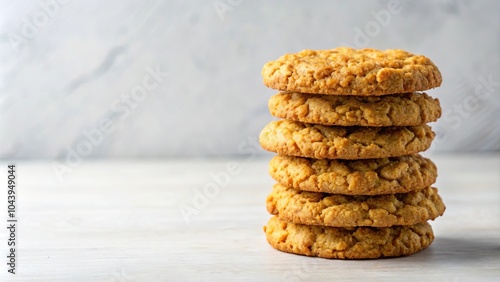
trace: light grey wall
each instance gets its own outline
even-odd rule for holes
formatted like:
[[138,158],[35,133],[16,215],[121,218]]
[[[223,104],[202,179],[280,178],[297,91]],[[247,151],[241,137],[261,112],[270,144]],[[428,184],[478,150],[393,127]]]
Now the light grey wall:
[[0,158],[45,158],[66,157],[73,149],[86,157],[123,157],[214,156],[235,155],[253,150],[247,142],[255,141],[262,127],[272,119],[267,109],[267,99],[275,92],[263,86],[260,73],[263,64],[288,52],[295,52],[305,49],[326,49],[348,44],[356,47],[399,48],[429,56],[442,71],[444,81],[442,87],[427,92],[441,100],[445,115],[433,128],[439,133],[432,150],[446,151],[500,150],[500,1],[396,1],[394,8],[391,1],[260,1],[241,0],[193,1],[70,1],[41,0],[1,2],[0,51]]

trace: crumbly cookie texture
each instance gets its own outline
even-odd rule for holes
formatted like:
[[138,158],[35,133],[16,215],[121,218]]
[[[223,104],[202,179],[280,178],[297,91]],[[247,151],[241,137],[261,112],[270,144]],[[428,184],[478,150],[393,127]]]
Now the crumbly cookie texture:
[[429,159],[416,154],[414,155],[389,158],[358,160],[313,159],[300,157],[277,155],[269,162],[269,174],[277,181],[283,185],[306,191],[351,195],[373,195],[403,193],[420,190],[431,185],[436,181],[437,169],[434,163]]
[[425,56],[412,54],[402,50],[394,50],[356,49],[341,47],[329,50],[304,50],[298,53],[284,55],[277,60],[266,63],[262,70],[262,75],[265,86],[279,90],[306,93],[344,95],[364,95],[368,96],[421,91],[440,86],[442,81],[441,73],[431,60]]
[[445,207],[435,188],[430,187],[417,191],[406,193],[371,196],[352,196],[311,192],[307,192],[287,187],[280,184],[276,184],[267,199],[267,209],[271,214],[276,215],[281,219],[300,224],[340,227],[368,226],[377,227],[388,227],[396,225],[412,225],[434,219],[444,213]]
[[299,93],[278,93],[270,98],[268,105],[270,111],[272,115],[280,118],[316,124],[346,126],[414,126],[436,121],[441,115],[441,109],[439,100],[431,97],[424,93],[411,93],[380,96],[345,96],[323,95],[315,95]]
[[429,126],[425,125],[406,127],[347,127],[316,125],[287,120],[280,120],[269,123],[262,131],[259,138],[261,146],[266,150],[284,155],[299,156],[320,159],[326,158],[337,159],[361,159],[390,157],[408,155],[424,151],[429,147],[435,135]]
[[348,259],[372,259],[384,257],[394,257],[410,255],[426,248],[433,242],[434,238],[433,232],[431,227],[427,222],[409,226],[397,226],[381,228],[363,227],[344,228],[317,226],[313,226],[291,223],[281,220],[276,217],[272,217],[264,228],[267,240],[271,246],[278,250],[285,252],[309,256],[315,256],[325,258]]

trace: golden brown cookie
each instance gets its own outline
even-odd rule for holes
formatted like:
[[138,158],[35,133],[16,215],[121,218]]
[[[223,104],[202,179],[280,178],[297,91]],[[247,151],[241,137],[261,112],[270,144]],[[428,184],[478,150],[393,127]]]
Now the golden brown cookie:
[[297,93],[278,93],[270,98],[268,105],[270,111],[273,116],[286,119],[308,123],[328,125],[349,126],[413,126],[435,121],[441,116],[441,108],[438,99],[434,99],[424,93],[411,93],[380,96],[346,96],[324,95],[316,95]]
[[316,125],[286,120],[280,120],[269,123],[262,131],[259,138],[261,146],[266,150],[285,155],[300,156],[320,159],[324,158],[339,159],[361,159],[390,157],[408,155],[424,151],[429,147],[435,135],[429,126],[425,125],[406,127],[347,127]]
[[406,193],[370,196],[352,196],[311,192],[307,192],[284,186],[280,184],[276,184],[267,199],[267,209],[271,214],[276,215],[281,219],[300,224],[340,227],[368,226],[377,227],[387,227],[395,225],[412,225],[434,219],[444,213],[445,207],[436,188],[427,187],[421,190]]
[[299,157],[277,155],[269,162],[269,174],[277,181],[283,185],[306,191],[351,195],[371,195],[404,193],[419,190],[429,186],[435,182],[437,175],[437,168],[431,160],[416,154],[407,156],[387,158],[358,160],[347,160],[315,159]]
[[365,227],[340,228],[336,227],[313,226],[291,223],[281,220],[276,217],[272,217],[264,228],[267,240],[271,246],[278,250],[285,252],[309,256],[315,256],[325,258],[350,259],[371,259],[385,257],[394,257],[410,255],[426,248],[433,242],[434,238],[433,232],[431,226],[426,222],[410,226],[397,226],[381,228]]
[[421,91],[440,86],[442,81],[441,73],[431,60],[425,56],[412,54],[402,50],[394,50],[356,49],[340,47],[329,50],[304,50],[298,53],[284,55],[277,60],[266,63],[263,68],[262,73],[264,84],[269,87],[277,90],[319,94],[350,95],[364,95],[368,96]]

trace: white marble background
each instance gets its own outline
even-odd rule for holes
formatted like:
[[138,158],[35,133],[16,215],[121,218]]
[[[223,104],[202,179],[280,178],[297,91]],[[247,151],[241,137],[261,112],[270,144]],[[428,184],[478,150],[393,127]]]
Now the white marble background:
[[260,75],[262,64],[285,53],[308,49],[326,49],[347,44],[358,47],[400,48],[429,56],[441,69],[444,81],[442,87],[428,92],[440,99],[445,113],[442,119],[432,127],[439,133],[432,149],[436,151],[477,151],[500,150],[500,1],[395,1],[287,1],[220,0],[215,1],[74,1],[39,0],[35,1],[0,1],[0,158],[65,158],[73,151],[85,157],[135,157],[228,156],[253,153],[253,145],[262,127],[272,119],[267,109],[267,100],[275,91],[263,87]]

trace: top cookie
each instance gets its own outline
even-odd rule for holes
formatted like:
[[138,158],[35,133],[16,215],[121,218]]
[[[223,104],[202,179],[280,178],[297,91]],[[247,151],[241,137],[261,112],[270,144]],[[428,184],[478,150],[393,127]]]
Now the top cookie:
[[269,87],[278,90],[317,94],[348,95],[354,95],[369,96],[421,91],[441,86],[442,79],[440,71],[429,58],[421,55],[415,55],[402,50],[387,50],[383,51],[372,49],[355,49],[344,47],[340,47],[329,50],[304,50],[298,53],[284,55],[277,60],[266,63],[263,68],[262,73],[264,84]]

